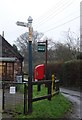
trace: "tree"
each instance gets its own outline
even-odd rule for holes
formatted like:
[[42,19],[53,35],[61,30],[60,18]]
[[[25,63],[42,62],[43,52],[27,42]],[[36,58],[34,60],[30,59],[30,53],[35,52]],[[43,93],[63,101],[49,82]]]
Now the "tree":
[[77,59],[80,59],[81,61],[82,57],[82,52],[79,52],[78,56],[77,54]]
[[[16,41],[15,41],[17,46],[18,46],[19,49],[24,58],[24,63],[27,70],[28,65],[27,67],[28,59],[28,40],[29,40],[28,36],[28,32],[25,33],[21,35],[20,34],[20,38],[19,36]],[[32,54],[33,58],[33,60],[34,64],[38,59],[39,61],[39,57],[41,62],[42,54],[40,55],[38,55],[39,53],[37,51],[37,41],[38,41],[42,38],[44,34],[42,33],[38,33],[37,31],[33,31],[32,38],[33,36],[32,45],[32,52],[33,56]]]
[[54,42],[54,40],[50,39],[48,39],[49,46],[48,51],[48,58],[49,62],[60,61],[67,61],[71,59],[73,59],[72,50],[70,50],[68,46],[64,43],[58,42]]
[[76,59],[78,54],[80,51],[80,39],[79,35],[77,35],[74,31],[73,33],[70,29],[70,27],[66,33],[65,31],[65,39],[66,37],[65,41],[65,45],[69,47],[70,51],[71,51],[74,58]]
[[[58,42],[54,42],[56,41],[48,38],[46,38],[48,41],[48,62],[61,61],[66,61],[74,59],[77,59],[77,56],[79,52],[80,47],[79,43],[80,45],[80,41],[78,35],[76,35],[76,33],[70,31],[70,28],[68,31],[64,33],[65,35],[65,41],[64,43]],[[33,63],[33,65],[42,64],[40,63],[45,63],[45,52],[43,53],[39,52],[41,53],[37,52],[37,45],[38,43],[36,42],[40,41],[44,34],[43,33],[39,33],[36,31],[34,31],[32,37],[33,35],[32,46],[32,53],[33,59],[32,57]],[[25,33],[21,35],[19,35],[21,36],[17,38],[16,43],[20,51],[24,58],[24,61],[26,69],[29,67],[27,66],[28,60],[28,32]],[[44,40],[45,42],[45,39]]]
[[59,42],[60,43],[56,43],[55,46],[55,59],[58,61],[67,61],[73,59],[73,57],[69,48],[69,47],[64,44]]
[[[54,42],[55,40],[50,39],[48,40],[49,46],[49,51],[48,51],[49,53],[48,57],[49,55],[49,61],[51,59],[52,61],[52,59],[56,61],[56,60],[59,61],[67,61],[73,59],[77,59],[77,57],[80,52],[80,40],[79,35],[75,34],[77,33],[71,32],[70,28],[67,32],[64,32],[65,40],[65,42],[63,39],[63,43],[61,42]],[[51,51],[51,56],[50,54]]]

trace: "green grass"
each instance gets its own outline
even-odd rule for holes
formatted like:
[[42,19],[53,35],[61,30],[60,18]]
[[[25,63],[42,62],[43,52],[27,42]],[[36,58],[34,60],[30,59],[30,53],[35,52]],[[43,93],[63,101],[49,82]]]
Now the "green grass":
[[23,114],[24,112],[24,107],[23,103],[19,104],[15,107],[13,114],[14,116],[16,113],[20,113]]
[[49,88],[45,87],[44,83],[42,86],[41,84],[41,91],[37,91],[37,87],[39,86],[35,85],[33,87],[33,98],[35,98],[41,96],[47,95],[47,91],[48,89]]
[[17,88],[17,92],[22,93],[24,93],[24,84],[20,84],[22,83],[18,84],[17,83],[16,90]]
[[[66,112],[70,109],[71,105],[71,103],[61,94],[57,94],[59,95],[54,95],[56,96],[52,97],[51,101],[46,100],[48,99],[38,101],[33,103],[33,110],[32,114],[28,115],[22,115],[24,114],[16,115],[16,118],[34,118],[32,119],[36,118],[35,119],[39,118],[37,119],[44,118],[59,118],[63,117]],[[39,92],[37,92],[37,87],[38,86],[34,85],[33,90],[33,97],[37,97],[42,95],[46,95],[47,93],[47,87],[46,89],[43,85],[41,88],[41,91]],[[16,108],[20,110],[20,107],[18,107]]]

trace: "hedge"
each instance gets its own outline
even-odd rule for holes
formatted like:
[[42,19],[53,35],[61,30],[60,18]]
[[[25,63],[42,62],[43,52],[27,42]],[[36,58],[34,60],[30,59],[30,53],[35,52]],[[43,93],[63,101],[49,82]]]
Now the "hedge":
[[62,75],[63,83],[64,86],[73,86],[71,87],[75,86],[73,87],[79,87],[80,85],[80,73],[81,69],[80,66],[82,65],[82,61],[80,60],[73,60],[71,61],[65,62],[62,67],[63,73]]
[[55,79],[60,79],[62,75],[62,64],[64,63],[60,62],[56,62],[54,63],[49,63],[47,66],[47,79],[52,79],[52,74],[55,74],[53,75],[57,78]]
[[55,78],[60,80],[60,83],[61,85],[71,87],[69,86],[74,87],[80,87],[81,78],[82,64],[82,60],[70,60],[72,61],[68,61],[64,63],[60,62],[57,62],[53,64],[48,64],[47,69],[47,78],[50,79],[51,79],[51,75],[54,74],[54,75],[57,77]]

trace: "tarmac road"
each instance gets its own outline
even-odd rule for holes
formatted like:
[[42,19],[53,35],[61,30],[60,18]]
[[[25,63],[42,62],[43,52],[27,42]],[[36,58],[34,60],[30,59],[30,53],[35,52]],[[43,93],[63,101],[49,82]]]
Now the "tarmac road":
[[78,91],[69,90],[69,89],[60,88],[60,92],[66,97],[68,98],[68,100],[72,102],[73,107],[71,111],[67,114],[66,115],[65,117],[69,120],[73,120],[71,119],[77,120],[81,120],[82,119],[82,115],[81,114],[82,110],[81,107],[82,109],[82,104],[80,92]]

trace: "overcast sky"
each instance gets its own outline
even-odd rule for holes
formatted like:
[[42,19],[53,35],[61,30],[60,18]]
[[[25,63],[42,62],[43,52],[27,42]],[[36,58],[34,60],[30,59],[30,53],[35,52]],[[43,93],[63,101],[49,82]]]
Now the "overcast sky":
[[23,27],[20,27],[16,25],[16,23],[17,21],[28,22],[27,20],[30,15],[33,19],[33,30],[36,31],[44,33],[44,35],[55,40],[61,40],[63,35],[64,31],[66,31],[70,28],[71,30],[77,34],[79,33],[80,29],[80,1],[82,0],[0,0],[0,33],[1,35],[3,30],[4,32],[5,38],[9,43],[13,44],[14,42],[19,36],[27,31],[27,28]]

